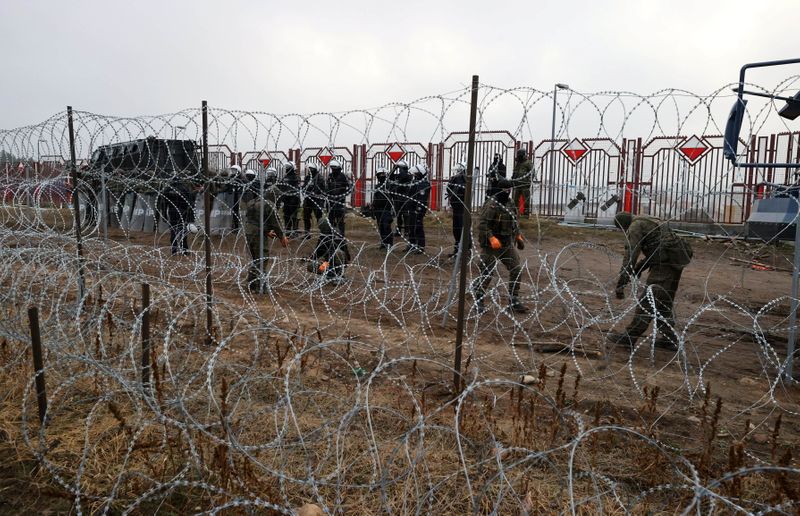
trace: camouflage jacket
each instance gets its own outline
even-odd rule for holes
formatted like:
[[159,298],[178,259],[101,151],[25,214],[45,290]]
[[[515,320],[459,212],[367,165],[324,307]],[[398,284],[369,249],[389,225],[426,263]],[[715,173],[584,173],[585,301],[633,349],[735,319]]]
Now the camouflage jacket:
[[497,237],[505,248],[513,245],[516,238],[520,234],[517,218],[517,212],[510,199],[507,203],[502,204],[494,198],[487,198],[481,210],[478,231],[479,229],[479,244],[485,249],[490,248],[489,239],[492,236]]
[[245,232],[249,235],[258,235],[259,231],[259,220],[262,203],[263,205],[264,235],[273,230],[277,235],[281,239],[284,235],[277,213],[276,201],[278,192],[276,186],[265,186],[263,202],[259,195],[259,185],[257,181],[253,181],[248,187],[244,194],[240,205],[240,209],[245,212]]
[[534,178],[533,175],[533,166],[530,160],[523,161],[517,161],[514,166],[512,178],[514,181],[516,187],[522,187],[529,186]]
[[[638,275],[645,269],[655,266],[668,266],[676,268],[682,268],[690,262],[693,253],[690,245],[670,229],[668,225],[659,219],[647,216],[635,216],[625,234],[626,239],[624,256],[617,286],[624,287],[628,282],[631,275]],[[643,255],[642,261],[637,262],[640,253]]]

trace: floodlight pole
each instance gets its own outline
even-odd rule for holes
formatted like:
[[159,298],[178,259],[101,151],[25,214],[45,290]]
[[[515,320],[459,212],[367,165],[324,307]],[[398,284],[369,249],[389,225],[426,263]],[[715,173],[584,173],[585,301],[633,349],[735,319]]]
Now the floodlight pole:
[[470,253],[471,247],[471,210],[472,182],[474,159],[477,105],[478,101],[479,75],[472,76],[469,135],[467,153],[467,165],[464,201],[465,211],[460,244],[459,263],[460,271],[458,297],[457,322],[454,367],[454,394],[458,395],[462,388],[462,379],[461,368],[465,310],[466,283],[468,268],[468,261],[467,257]]
[[559,89],[569,89],[568,84],[559,83],[555,83],[553,91],[552,120],[551,125],[551,137],[548,182],[548,205],[551,210],[553,207],[553,191],[555,180],[555,175],[554,171],[555,161],[554,147],[555,135],[556,111],[557,107],[557,93]]
[[[797,333],[798,287],[800,287],[800,205],[794,219],[795,229],[795,247],[791,294],[791,304],[789,318],[789,329],[786,364],[783,375],[786,380],[794,382],[793,363],[796,344]],[[800,58],[788,59],[744,64],[740,70],[738,87],[734,89],[738,95],[737,102],[741,105],[744,101],[744,94],[772,97],[794,102],[794,99],[787,99],[774,96],[750,92],[745,90],[745,78],[747,70],[754,68],[760,68],[800,63]],[[734,167],[749,168],[757,168],[768,167],[773,168],[796,169],[800,168],[800,164],[796,163],[739,163],[736,159],[738,140],[738,133],[732,141],[732,163]]]

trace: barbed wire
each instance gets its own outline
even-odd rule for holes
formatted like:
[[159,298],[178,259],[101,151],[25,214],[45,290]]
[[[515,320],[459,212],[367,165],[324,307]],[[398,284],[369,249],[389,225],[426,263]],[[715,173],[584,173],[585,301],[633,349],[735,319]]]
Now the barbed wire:
[[[307,503],[330,513],[490,513],[698,511],[791,512],[797,508],[800,473],[791,452],[798,432],[796,387],[785,380],[789,298],[786,253],[772,241],[753,243],[734,237],[729,224],[743,221],[749,202],[764,182],[792,184],[794,178],[762,169],[744,182],[722,161],[719,137],[729,107],[728,85],[704,96],[670,88],[643,96],[627,92],[561,93],[480,85],[475,202],[464,213],[474,221],[469,263],[463,391],[452,391],[456,262],[452,255],[458,192],[452,180],[466,156],[468,89],[346,113],[281,114],[209,108],[209,177],[201,163],[202,110],[189,109],[161,116],[117,117],[74,111],[77,187],[70,178],[68,123],[62,112],[37,125],[0,132],[0,160],[5,178],[0,216],[0,379],[5,391],[0,427],[46,474],[77,513],[272,511],[291,515]],[[676,350],[661,350],[657,323],[631,349],[609,343],[605,332],[621,329],[641,305],[659,307],[654,289],[634,276],[629,300],[614,299],[624,240],[612,230],[614,214],[623,209],[664,216],[675,230],[684,222],[706,222],[714,239],[697,240],[677,297]],[[499,266],[486,270],[480,224],[490,187],[508,191],[496,155],[509,170],[529,160],[530,172],[514,178],[524,191],[522,213],[509,209],[528,243],[519,253],[519,284]],[[763,134],[780,126],[773,102],[750,103],[741,155],[796,160],[798,133]],[[38,422],[26,309],[39,308],[48,404],[46,424]],[[142,383],[143,283],[153,289],[147,314],[151,338],[150,383]],[[211,246],[212,334],[206,332],[205,237]],[[78,195],[84,249],[79,263],[71,196]],[[210,226],[205,228],[203,193],[211,194]],[[765,91],[783,91],[797,83],[794,76]],[[478,284],[492,275],[481,307]],[[85,275],[86,295],[79,291],[79,270]],[[324,186],[314,190],[314,166]],[[670,323],[657,308],[651,318]]]

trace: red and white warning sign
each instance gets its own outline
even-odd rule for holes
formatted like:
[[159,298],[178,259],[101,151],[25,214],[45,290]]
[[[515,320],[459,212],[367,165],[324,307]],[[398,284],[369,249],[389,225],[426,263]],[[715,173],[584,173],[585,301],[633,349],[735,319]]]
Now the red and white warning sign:
[[706,143],[703,139],[695,135],[693,135],[686,139],[676,147],[676,151],[678,152],[692,165],[698,161],[705,153],[711,149],[710,145]]
[[271,159],[268,157],[263,157],[265,158],[260,158],[260,163],[264,166],[262,167],[267,168],[271,162]]
[[399,145],[399,143],[394,143],[388,148],[386,152],[392,162],[396,162],[403,158],[406,153],[402,146]]
[[575,138],[565,145],[561,150],[573,164],[577,163],[590,149],[580,140]]
[[323,166],[328,166],[329,162],[333,159],[334,156],[331,150],[326,146],[321,149],[317,155],[318,159],[322,162]]

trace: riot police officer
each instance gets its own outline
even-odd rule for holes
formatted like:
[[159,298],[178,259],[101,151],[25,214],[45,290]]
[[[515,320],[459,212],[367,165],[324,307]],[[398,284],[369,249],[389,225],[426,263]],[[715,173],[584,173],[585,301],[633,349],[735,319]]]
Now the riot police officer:
[[332,160],[329,165],[330,173],[326,183],[326,193],[328,209],[328,215],[329,221],[332,227],[339,232],[343,238],[345,235],[345,224],[346,202],[347,196],[350,191],[350,182],[343,172],[341,163],[337,160]]
[[395,236],[409,237],[410,227],[409,221],[411,205],[409,203],[409,188],[411,181],[411,176],[409,172],[409,166],[405,160],[399,160],[394,166],[389,178],[389,186],[393,209],[397,216],[395,231]]
[[162,195],[163,209],[170,227],[170,241],[172,254],[188,254],[188,231],[187,227],[193,220],[194,192],[191,185],[177,177],[173,177],[169,181]]
[[417,164],[411,171],[413,175],[413,182],[410,188],[409,212],[410,216],[410,251],[416,254],[423,254],[426,243],[424,227],[424,218],[428,210],[430,201],[431,184],[428,179],[428,170],[426,164]]
[[283,214],[284,226],[289,237],[295,236],[298,229],[298,219],[297,215],[300,205],[300,179],[294,163],[290,161],[283,165],[284,175],[280,185],[281,202],[283,206]]
[[303,216],[304,232],[308,234],[311,230],[311,219],[313,214],[318,224],[323,215],[325,183],[317,165],[309,164],[306,169],[302,190],[303,190]]
[[488,181],[486,193],[487,197],[492,197],[501,190],[498,186],[499,179],[506,179],[507,168],[503,161],[501,153],[496,153],[487,175]]
[[457,254],[462,234],[464,215],[466,208],[465,204],[466,172],[466,165],[463,163],[457,163],[455,167],[455,172],[448,181],[446,188],[446,195],[453,215],[452,229],[454,240],[454,251],[447,256],[454,256]]
[[393,244],[392,220],[393,220],[392,204],[387,182],[387,169],[382,167],[377,169],[376,174],[376,179],[377,183],[373,194],[372,207],[372,212],[377,221],[379,233],[381,241],[380,248],[386,250],[390,249]]

